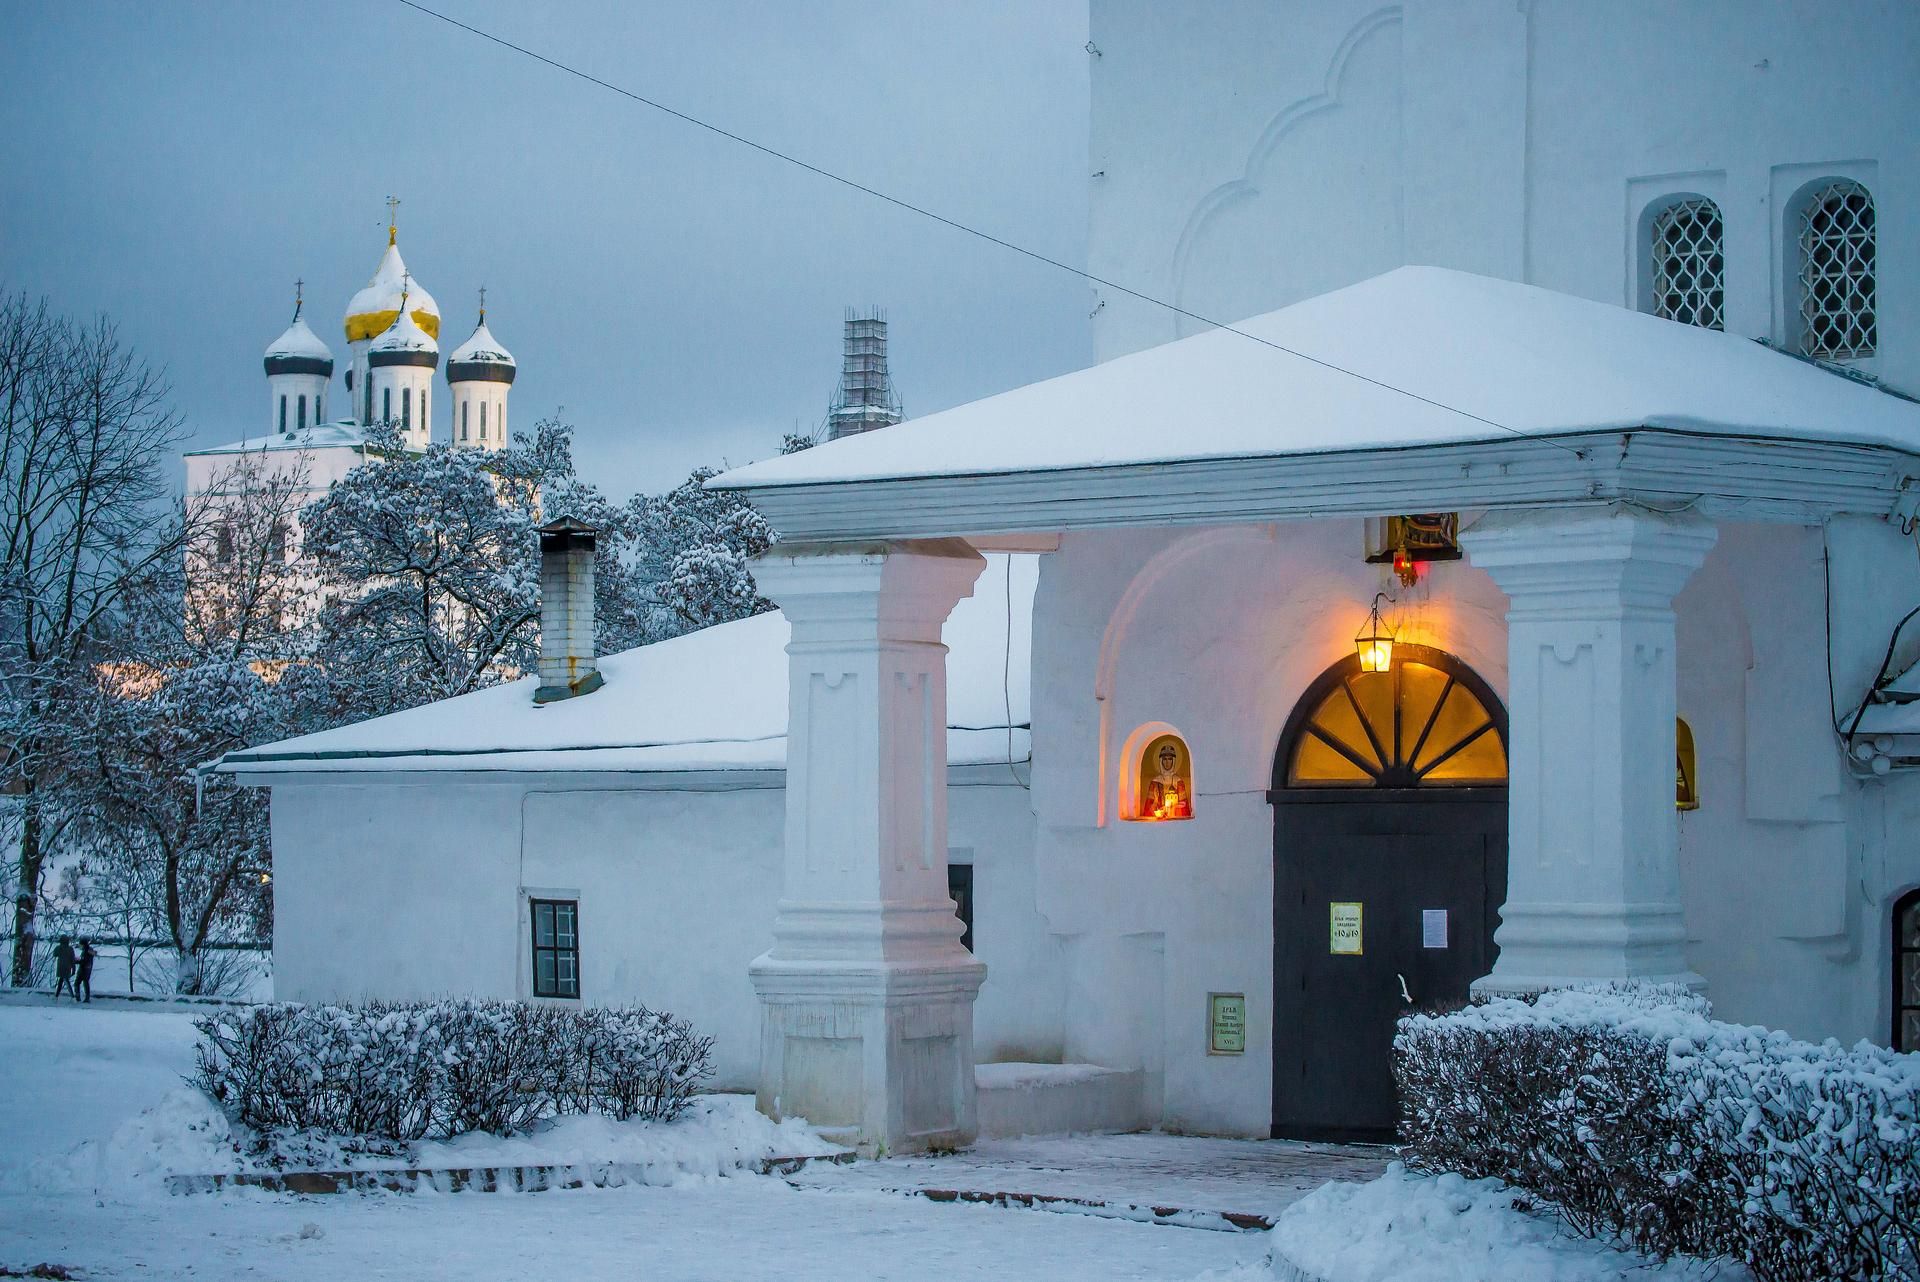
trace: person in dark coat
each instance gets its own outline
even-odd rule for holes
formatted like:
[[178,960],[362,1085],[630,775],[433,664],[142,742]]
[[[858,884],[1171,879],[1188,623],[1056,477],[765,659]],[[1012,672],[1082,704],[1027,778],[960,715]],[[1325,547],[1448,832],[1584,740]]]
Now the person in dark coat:
[[[89,1005],[91,1000],[91,976],[96,954],[89,940],[83,938],[80,942],[80,951],[76,960],[75,978],[73,993],[76,1001],[84,1000]],[[81,998],[82,989],[86,992],[85,999]]]
[[56,1000],[64,992],[73,993],[73,978],[76,962],[76,956],[69,937],[61,936],[54,951],[57,980],[54,996]]

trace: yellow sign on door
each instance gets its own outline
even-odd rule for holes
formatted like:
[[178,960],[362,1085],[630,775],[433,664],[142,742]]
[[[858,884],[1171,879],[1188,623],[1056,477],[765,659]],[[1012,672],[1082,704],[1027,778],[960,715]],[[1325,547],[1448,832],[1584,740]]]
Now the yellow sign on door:
[[1337,955],[1361,955],[1363,951],[1363,905],[1359,902],[1331,902],[1330,907],[1330,953]]

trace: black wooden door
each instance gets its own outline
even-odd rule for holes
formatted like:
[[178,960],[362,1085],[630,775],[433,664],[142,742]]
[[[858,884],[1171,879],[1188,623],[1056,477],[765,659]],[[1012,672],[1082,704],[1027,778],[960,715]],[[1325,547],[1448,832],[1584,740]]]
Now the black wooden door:
[[1300,1139],[1381,1140],[1391,1138],[1399,1116],[1391,1072],[1391,1048],[1397,1017],[1412,1009],[1463,1003],[1473,981],[1491,970],[1497,909],[1504,898],[1505,789],[1474,789],[1435,794],[1377,792],[1276,797],[1274,1134]]

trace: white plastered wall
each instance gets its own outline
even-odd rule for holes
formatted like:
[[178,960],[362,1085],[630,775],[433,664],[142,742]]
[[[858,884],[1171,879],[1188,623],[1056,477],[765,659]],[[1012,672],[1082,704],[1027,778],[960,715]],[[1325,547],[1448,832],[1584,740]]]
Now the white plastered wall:
[[[1708,0],[1682,5],[1660,0],[1467,0],[1418,6],[1351,0],[1305,6],[1226,0],[1201,21],[1153,0],[1095,0],[1092,11],[1089,270],[1213,319],[1233,322],[1413,262],[1525,281],[1593,299],[1640,306],[1641,216],[1649,203],[1686,191],[1714,197],[1725,217],[1727,329],[1737,334],[1793,342],[1790,203],[1806,182],[1829,175],[1866,182],[1879,207],[1879,355],[1864,367],[1905,388],[1920,384],[1920,282],[1909,266],[1920,252],[1920,136],[1910,126],[1920,106],[1912,52],[1920,38],[1920,7]],[[1124,295],[1096,290],[1095,349],[1102,360],[1194,332],[1197,323]]]
[[[1039,908],[1060,945],[1068,987],[1063,1028],[1066,1058],[1147,1071],[1150,1115],[1177,1129],[1262,1136],[1270,1125],[1273,818],[1265,797],[1280,733],[1307,683],[1346,654],[1375,590],[1399,590],[1380,567],[1364,564],[1361,521],[1330,520],[1226,529],[1110,531],[1070,536],[1043,562],[1035,625],[1036,870]],[[1703,807],[1681,816],[1681,858],[1689,958],[1725,1017],[1780,1026],[1803,1036],[1884,1037],[1887,1004],[1885,907],[1920,880],[1920,848],[1885,834],[1920,827],[1920,780],[1859,785],[1845,774],[1827,712],[1822,529],[1726,522],[1706,563],[1677,599],[1679,707],[1696,734]],[[1457,561],[1439,564],[1389,612],[1406,639],[1453,652],[1507,698],[1505,599],[1481,570]],[[1196,819],[1142,825],[1115,819],[1123,743],[1137,725],[1157,720],[1181,727],[1196,763]],[[1913,547],[1864,522],[1843,552],[1866,600],[1836,607],[1865,650],[1883,646],[1891,622],[1864,587],[1913,596]],[[1207,993],[1247,993],[1247,1054],[1228,1058],[1204,1053]]]
[[[748,977],[748,964],[769,946],[782,869],[783,793],[776,785],[693,791],[609,787],[602,778],[529,775],[384,777],[377,773],[275,783],[272,798],[276,903],[275,984],[279,998],[300,1001],[466,995],[530,997],[525,890],[578,893],[582,999],[591,1004],[642,1003],[687,1017],[715,1040],[716,1087],[751,1090],[758,1066],[760,1007]],[[1059,1057],[1060,981],[1034,907],[1028,794],[1008,780],[950,785],[950,831],[959,859],[975,864],[975,945],[990,974],[975,1009],[981,1060]]]

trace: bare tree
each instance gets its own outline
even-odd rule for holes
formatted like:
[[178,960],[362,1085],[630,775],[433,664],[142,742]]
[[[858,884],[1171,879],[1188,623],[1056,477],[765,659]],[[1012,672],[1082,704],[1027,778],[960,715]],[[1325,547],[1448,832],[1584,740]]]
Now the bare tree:
[[0,295],[0,729],[6,749],[0,784],[20,799],[21,825],[14,875],[12,982],[29,982],[35,922],[48,853],[62,821],[45,806],[51,751],[58,751],[64,708],[133,583],[178,556],[184,525],[165,520],[163,466],[170,462],[181,438],[180,421],[168,407],[165,377],[122,344],[112,323],[103,318],[84,326],[52,313],[46,302]]

